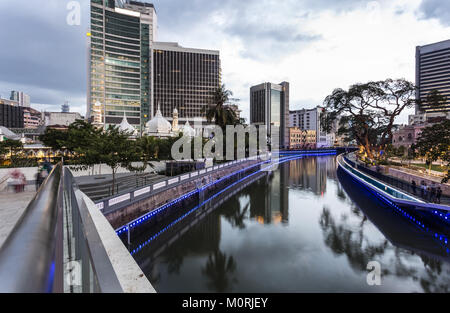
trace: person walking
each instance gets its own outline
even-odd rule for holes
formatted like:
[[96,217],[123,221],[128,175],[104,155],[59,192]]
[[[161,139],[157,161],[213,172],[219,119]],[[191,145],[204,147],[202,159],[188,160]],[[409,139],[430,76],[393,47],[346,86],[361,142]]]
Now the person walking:
[[430,187],[430,202],[435,203],[436,201],[436,187],[434,182],[433,181]]
[[413,179],[412,182],[412,189],[414,196],[416,193],[416,186],[417,188],[416,183]]
[[436,192],[436,203],[440,204],[441,202],[442,190],[439,185]]
[[423,183],[422,188],[422,198],[426,200],[428,199],[427,190],[427,185],[424,181]]

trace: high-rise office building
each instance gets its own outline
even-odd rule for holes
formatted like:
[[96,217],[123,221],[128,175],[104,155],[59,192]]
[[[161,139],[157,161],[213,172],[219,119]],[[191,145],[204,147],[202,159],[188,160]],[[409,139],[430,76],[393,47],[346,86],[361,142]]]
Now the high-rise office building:
[[[425,113],[437,113],[450,112],[450,40],[440,42],[416,47],[416,84],[418,88],[416,95],[416,99],[420,99],[424,102],[423,105],[416,105],[416,114]],[[425,101],[428,94],[434,90],[438,90],[440,94],[446,97],[446,102],[438,107],[429,104]]]
[[164,42],[154,42],[153,47],[153,54],[154,66],[153,77],[154,105],[153,114],[156,114],[157,106],[160,106],[162,115],[170,120],[174,109],[178,110],[180,122],[195,118],[205,121],[206,117],[205,110],[209,104],[213,103],[214,91],[221,86],[221,72],[219,51],[185,48],[180,46],[176,43]]
[[30,96],[24,93],[25,92],[15,91],[11,91],[10,101],[11,100],[16,101],[18,102],[18,106],[25,107],[30,107]]
[[289,82],[283,82],[279,84],[265,83],[254,86],[250,88],[250,123],[256,125],[266,125],[268,138],[274,138],[274,136],[279,136],[279,147],[288,147],[290,141],[288,128],[289,120]]
[[156,34],[156,25],[157,21],[156,12],[152,4],[128,0],[91,0],[91,28],[88,34],[89,42],[89,51],[88,108],[87,116],[96,124],[106,127],[120,124],[125,113],[128,120],[136,129],[141,130],[143,126],[151,117],[152,107],[151,87],[152,83],[152,65],[151,46]]
[[18,105],[17,101],[12,100],[0,99],[0,125],[9,128],[24,128],[24,108]]

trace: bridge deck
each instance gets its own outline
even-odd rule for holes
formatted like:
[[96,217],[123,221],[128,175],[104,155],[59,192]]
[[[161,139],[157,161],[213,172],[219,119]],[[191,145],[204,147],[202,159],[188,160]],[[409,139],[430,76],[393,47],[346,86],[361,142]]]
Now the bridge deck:
[[20,193],[0,193],[0,248],[23,213],[25,209],[33,198],[37,192],[31,191],[27,191]]

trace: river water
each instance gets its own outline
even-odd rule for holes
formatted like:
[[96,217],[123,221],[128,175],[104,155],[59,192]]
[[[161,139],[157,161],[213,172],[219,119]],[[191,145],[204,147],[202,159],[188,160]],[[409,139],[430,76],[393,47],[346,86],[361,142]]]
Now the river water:
[[[419,229],[339,170],[334,156],[300,158],[281,164],[276,171],[253,178],[253,182],[240,190],[236,189],[230,199],[216,198],[209,205],[195,209],[189,213],[186,223],[181,218],[177,226],[170,229],[133,256],[158,292],[431,292],[450,292],[450,259],[446,248],[433,238],[430,234]],[[132,241],[135,246],[154,234],[154,230],[149,229],[147,233]],[[159,222],[165,226],[174,222],[169,219]],[[381,273],[377,277],[378,264]],[[193,208],[184,208],[188,212]]]

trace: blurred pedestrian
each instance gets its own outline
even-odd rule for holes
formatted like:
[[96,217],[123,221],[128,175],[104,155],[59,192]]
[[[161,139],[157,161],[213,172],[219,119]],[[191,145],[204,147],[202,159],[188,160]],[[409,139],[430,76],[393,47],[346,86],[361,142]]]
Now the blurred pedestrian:
[[412,182],[412,189],[414,196],[416,193],[416,186],[417,188],[416,183],[413,179]]
[[438,186],[436,193],[436,203],[440,204],[441,202],[442,190],[440,186]]

